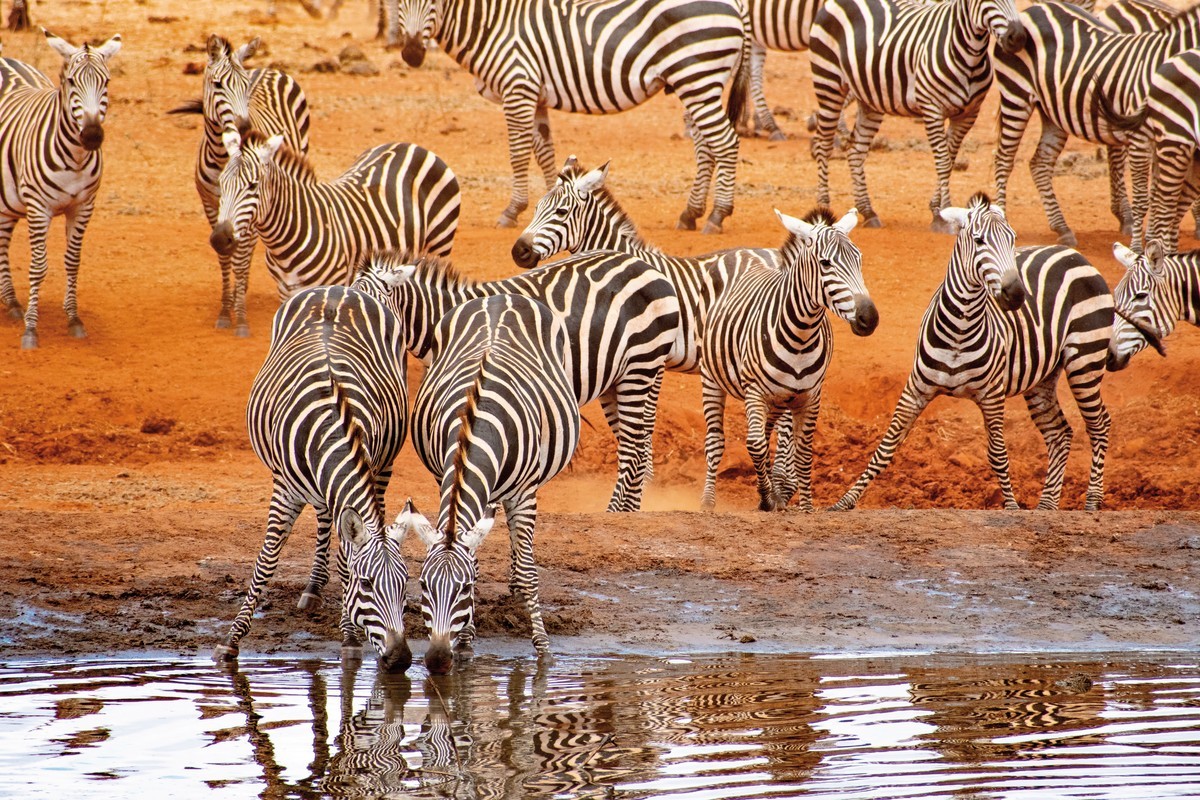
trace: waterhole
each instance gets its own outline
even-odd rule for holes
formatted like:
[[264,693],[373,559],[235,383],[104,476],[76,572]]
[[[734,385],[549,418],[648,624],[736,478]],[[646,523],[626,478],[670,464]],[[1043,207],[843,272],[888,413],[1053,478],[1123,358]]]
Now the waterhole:
[[824,658],[757,655],[685,658],[563,656],[541,671],[531,659],[476,658],[446,678],[430,678],[414,666],[408,676],[378,675],[372,665],[344,670],[335,660],[245,659],[237,669],[220,669],[206,660],[136,658],[62,661],[11,661],[0,665],[0,797],[99,798],[443,798],[788,798],[1156,798],[1200,796],[1200,663],[1190,653],[1149,656]]

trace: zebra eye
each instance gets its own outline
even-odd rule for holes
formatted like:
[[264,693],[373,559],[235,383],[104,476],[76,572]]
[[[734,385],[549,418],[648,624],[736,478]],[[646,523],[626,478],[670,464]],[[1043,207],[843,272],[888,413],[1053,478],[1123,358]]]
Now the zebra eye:
[[982,236],[976,236],[974,239],[974,243],[977,245],[981,246],[984,244],[984,240]]
[[560,217],[565,217],[569,214],[569,209],[565,207],[559,207],[555,209],[555,216]]
[[832,267],[832,263],[830,259],[823,258],[819,260],[819,265],[823,268],[828,269]]
[[223,88],[223,82],[220,80],[214,79],[212,82],[213,87],[218,89]]
[[259,181],[249,181],[247,184],[247,188],[252,191],[257,190],[259,185]]
[[359,582],[362,589],[369,591],[373,591],[373,580],[368,577],[362,577]]

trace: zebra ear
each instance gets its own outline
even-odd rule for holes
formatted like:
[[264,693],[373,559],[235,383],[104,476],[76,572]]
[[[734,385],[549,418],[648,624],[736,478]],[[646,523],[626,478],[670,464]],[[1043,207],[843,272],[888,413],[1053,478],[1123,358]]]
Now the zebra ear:
[[355,547],[360,547],[366,544],[368,533],[362,518],[354,509],[345,509],[339,517],[338,531],[339,539],[351,541]]
[[112,37],[106,42],[98,47],[94,48],[95,52],[106,62],[118,53],[122,46],[122,37],[118,34]]
[[283,143],[284,137],[281,133],[268,138],[261,153],[261,162],[265,165],[271,161],[279,150]]
[[844,216],[835,223],[833,227],[840,231],[844,234],[848,235],[858,223],[859,218],[857,208],[851,208]]
[[223,55],[224,51],[223,42],[222,38],[213,33],[208,39],[207,44],[207,53],[210,63],[215,61]]
[[1145,246],[1144,254],[1150,270],[1154,275],[1159,276],[1163,275],[1163,260],[1165,256],[1165,249],[1161,241],[1157,239],[1148,239]]
[[814,226],[802,220],[783,213],[777,209],[774,209],[776,214],[784,228],[804,241],[808,242],[812,240]]
[[243,64],[245,60],[253,56],[257,51],[261,43],[260,37],[256,37],[239,48],[234,55],[234,59],[239,66]]
[[415,530],[420,538],[428,543],[428,539],[432,535],[436,540],[439,536],[424,516],[416,509],[411,498],[408,498],[402,511],[398,515],[394,524],[388,527],[387,534],[398,544],[402,544],[407,535]]
[[65,40],[53,34],[44,28],[41,29],[46,38],[49,46],[65,60],[70,58],[81,51],[81,48],[71,44]]
[[945,221],[955,227],[955,233],[967,227],[969,218],[969,213],[968,209],[956,207],[947,207],[939,210],[939,216]]
[[239,156],[241,151],[241,137],[236,128],[229,126],[223,131],[222,140],[228,155],[231,159]]
[[467,548],[468,552],[474,554],[486,536],[490,531],[494,524],[494,516],[488,515],[479,520],[470,530],[462,534],[458,537],[460,542]]
[[579,178],[575,183],[576,190],[582,194],[589,194],[604,186],[610,162],[606,162],[602,166],[587,173]]
[[1127,269],[1131,269],[1136,263],[1139,255],[1118,241],[1113,243],[1113,253],[1115,258]]

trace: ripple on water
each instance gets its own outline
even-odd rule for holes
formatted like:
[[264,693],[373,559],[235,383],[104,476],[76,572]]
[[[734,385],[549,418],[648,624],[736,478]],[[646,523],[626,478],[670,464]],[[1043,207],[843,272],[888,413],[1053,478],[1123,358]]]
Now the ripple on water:
[[1135,662],[1120,656],[1075,661],[1033,657],[1023,663],[995,658],[895,657],[848,659],[740,655],[726,658],[569,658],[540,673],[532,661],[479,658],[446,678],[377,675],[370,665],[357,672],[320,660],[248,659],[236,670],[219,669],[206,660],[18,661],[0,665],[0,797],[458,797],[685,797],[689,800],[724,798],[1162,798],[1200,795],[1200,665],[1167,655]]

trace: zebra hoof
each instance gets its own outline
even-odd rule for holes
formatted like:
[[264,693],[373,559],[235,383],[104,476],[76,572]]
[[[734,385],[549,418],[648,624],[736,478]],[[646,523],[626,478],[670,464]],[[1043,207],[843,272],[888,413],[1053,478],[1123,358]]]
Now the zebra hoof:
[[221,644],[214,648],[212,656],[212,660],[218,664],[231,662],[237,660],[239,652],[238,647],[225,644]]
[[71,337],[81,339],[88,337],[82,321],[76,320],[68,324],[68,332]]
[[831,512],[847,512],[853,510],[856,505],[843,499],[826,509]]
[[31,350],[38,349],[39,343],[37,332],[27,330],[23,335],[21,341],[21,350]]
[[880,218],[872,212],[868,215],[864,215],[864,219],[861,225],[866,228],[882,228],[883,224]]
[[247,323],[238,324],[234,332],[235,337],[242,338],[248,338],[250,335],[250,330]]
[[696,220],[700,214],[695,214],[690,210],[686,210],[679,215],[676,227],[677,230],[695,231],[696,227]]
[[303,610],[318,608],[324,603],[320,595],[309,591],[303,591],[297,603],[297,608]]
[[933,219],[930,226],[931,232],[943,234],[950,234],[952,235],[957,233],[956,226],[937,215]]
[[23,320],[24,315],[24,311],[18,303],[14,303],[8,306],[7,313],[9,318],[15,321]]
[[1004,509],[1010,511],[1021,510],[1019,503],[1006,501],[1004,505]]
[[230,315],[223,313],[217,317],[214,327],[221,330],[232,328],[232,321]]
[[1078,246],[1078,241],[1074,233],[1069,229],[1062,231],[1058,231],[1058,244],[1074,248]]
[[1132,221],[1129,219],[1121,219],[1120,235],[1125,236],[1131,236],[1133,231]]
[[499,217],[496,223],[496,228],[515,228],[517,221],[517,217],[506,211]]
[[363,654],[363,649],[361,645],[349,645],[343,644],[341,648],[341,659],[344,666],[357,665],[362,664]]
[[710,218],[705,224],[701,232],[704,235],[720,234],[723,233],[723,226],[719,223],[714,223]]
[[775,130],[771,131],[767,140],[776,142],[781,141],[785,141],[789,138],[784,132],[776,128]]

